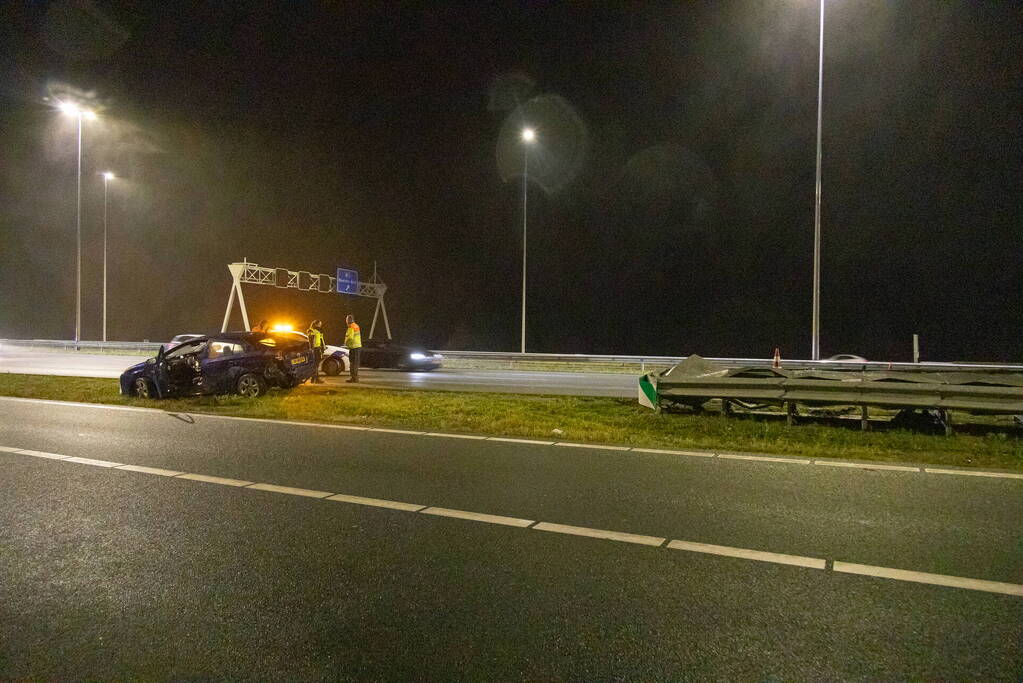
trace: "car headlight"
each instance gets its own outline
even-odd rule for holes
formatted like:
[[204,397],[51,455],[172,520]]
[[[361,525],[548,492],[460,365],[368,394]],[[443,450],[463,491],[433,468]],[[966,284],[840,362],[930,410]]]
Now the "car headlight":
[[422,353],[416,352],[410,354],[410,359],[415,360],[424,360],[426,357],[426,355]]

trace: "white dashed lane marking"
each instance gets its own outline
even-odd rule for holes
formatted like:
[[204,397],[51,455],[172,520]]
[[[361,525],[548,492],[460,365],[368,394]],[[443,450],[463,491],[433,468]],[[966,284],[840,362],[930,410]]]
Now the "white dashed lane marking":
[[238,487],[246,487],[256,482],[226,478],[192,473],[177,475],[177,478]]
[[331,492],[320,491],[261,483],[255,484],[250,484],[247,488],[251,489],[315,498],[326,498],[335,494]]
[[174,477],[183,474],[183,472],[158,468],[134,465],[119,465],[116,469],[132,471],[141,473],[152,474],[161,476]]
[[455,518],[489,523],[517,527],[527,527],[534,524],[535,520],[531,520],[488,514],[437,507],[429,507],[418,511],[424,514]]
[[[636,544],[666,547],[671,549],[822,570],[826,569],[828,562],[824,559],[672,539],[664,546],[665,538],[624,532],[565,525],[497,515],[341,494],[192,473],[181,473],[165,469],[135,465],[123,465],[107,461],[1,446],[0,452],[89,465],[138,473],[307,497],[494,524]],[[990,592],[1023,597],[1023,585],[1004,582],[953,576],[877,566],[834,561],[833,570],[838,573],[853,574],[954,588]]]
[[822,570],[826,568],[826,560],[822,559],[725,546],[675,540],[670,542],[667,547],[673,549],[684,550],[694,552],[727,556],[737,558],[798,566]]
[[1023,479],[1023,474],[979,471],[955,470],[929,468],[925,468],[925,472],[933,474],[959,475],[983,477]]
[[611,540],[653,546],[661,546],[667,539],[650,536],[573,526],[548,523],[538,523],[533,529],[537,530]]
[[1016,596],[1023,596],[1023,585],[920,572],[835,561],[833,571],[846,573],[934,585],[997,593]]
[[110,468],[116,467],[122,464],[114,462],[81,457],[70,457],[63,459],[66,461],[81,464]]
[[336,494],[327,498],[327,500],[384,508],[413,512],[417,512],[427,507],[424,505],[395,501],[340,494]]

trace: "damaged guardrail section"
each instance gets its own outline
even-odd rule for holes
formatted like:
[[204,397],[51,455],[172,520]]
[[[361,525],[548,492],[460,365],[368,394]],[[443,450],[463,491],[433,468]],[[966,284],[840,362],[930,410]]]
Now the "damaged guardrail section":
[[959,410],[977,414],[1023,414],[1023,373],[939,372],[924,372],[800,369],[748,367],[730,368],[695,355],[666,370],[645,374],[639,378],[639,403],[656,410],[674,404],[698,407],[713,399],[722,399],[725,413],[729,410],[730,402],[786,406],[791,417],[796,404],[816,406],[829,405],[861,406],[865,425],[867,408]]

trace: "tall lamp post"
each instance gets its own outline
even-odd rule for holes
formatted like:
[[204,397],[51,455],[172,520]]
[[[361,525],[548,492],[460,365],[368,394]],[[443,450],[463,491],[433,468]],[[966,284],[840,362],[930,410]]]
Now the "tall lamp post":
[[521,324],[521,343],[520,347],[521,353],[525,353],[526,347],[526,308],[527,246],[527,221],[528,175],[528,160],[529,148],[536,138],[536,134],[534,129],[527,127],[521,130],[521,139],[523,143],[523,246],[522,269]]
[[824,0],[820,0],[818,99],[816,153],[815,201],[814,246],[812,331],[811,356],[812,360],[820,360],[820,281],[821,223],[821,192],[822,132],[822,95],[824,54],[823,50],[824,32]]
[[108,213],[107,210],[108,188],[109,181],[116,177],[113,172],[107,171],[102,174],[104,182],[104,212],[103,216],[104,220],[103,253],[103,309],[102,313],[103,341],[107,342],[107,217]]
[[76,296],[75,345],[77,350],[80,339],[81,327],[81,180],[82,158],[82,124],[83,118],[87,120],[95,120],[97,117],[94,111],[84,109],[71,102],[61,102],[59,107],[62,112],[77,119],[77,201],[76,224]]

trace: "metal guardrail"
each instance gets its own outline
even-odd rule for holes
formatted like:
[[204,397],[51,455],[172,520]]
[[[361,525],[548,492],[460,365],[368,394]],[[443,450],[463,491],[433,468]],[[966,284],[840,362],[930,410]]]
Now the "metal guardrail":
[[[878,361],[858,362],[842,361],[783,359],[780,367],[791,369],[852,370],[888,370],[934,372],[966,371],[971,372],[1023,372],[1023,364],[974,363],[958,362],[882,362]],[[670,366],[682,362],[687,356],[652,356],[519,353],[438,350],[445,358],[475,360],[490,360],[500,362],[561,362],[574,363]],[[773,358],[709,358],[705,359],[730,368],[743,367],[768,368],[773,366]]]
[[[680,356],[607,355],[438,350],[446,359],[481,360],[499,362],[527,362],[638,365],[643,372],[646,365],[667,367],[679,363],[688,357]],[[782,359],[781,367],[788,369],[854,370],[887,370],[937,372],[961,371],[987,373],[992,372],[1023,372],[1023,364],[976,363],[954,362],[878,362],[820,361],[793,359]],[[160,347],[159,342],[117,342],[81,341],[77,343],[77,351],[116,351],[146,353],[156,353]],[[50,348],[76,351],[76,344],[73,340],[24,340],[0,339],[0,345],[7,344],[24,347]],[[707,358],[706,360],[732,368],[739,367],[772,367],[773,358]]]
[[162,343],[145,341],[141,342],[82,341],[76,342],[72,340],[12,339],[0,339],[0,348],[7,345],[25,348],[43,348],[59,350],[80,351],[86,352],[95,351],[132,353],[144,354],[149,353],[157,354]]

